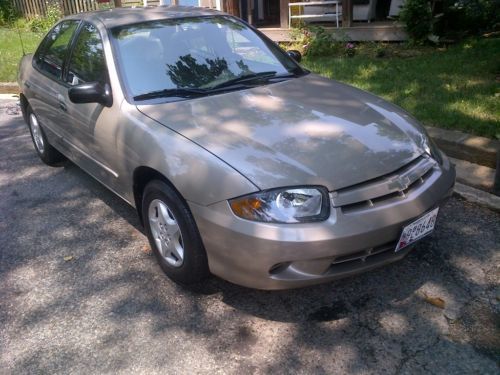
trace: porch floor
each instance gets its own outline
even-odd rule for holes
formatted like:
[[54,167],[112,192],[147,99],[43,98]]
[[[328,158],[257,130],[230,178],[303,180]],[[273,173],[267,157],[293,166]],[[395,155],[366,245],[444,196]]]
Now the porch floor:
[[[315,23],[315,25],[319,25],[323,27],[337,39],[346,39],[353,41],[402,41],[407,40],[407,35],[402,24],[388,20],[386,21],[358,22],[354,22],[351,27],[344,27],[336,28],[330,23]],[[258,29],[276,42],[287,42],[292,41],[291,34],[289,28],[271,27],[262,27]]]

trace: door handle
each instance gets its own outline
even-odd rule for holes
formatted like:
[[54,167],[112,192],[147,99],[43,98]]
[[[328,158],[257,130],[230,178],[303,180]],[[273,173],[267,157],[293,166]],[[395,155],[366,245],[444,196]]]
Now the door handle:
[[66,104],[63,96],[59,94],[58,96],[57,94],[57,98],[59,106],[60,109],[66,112],[67,110],[67,106]]
[[30,88],[31,87],[31,83],[29,81],[25,81],[24,85],[25,85],[26,88]]

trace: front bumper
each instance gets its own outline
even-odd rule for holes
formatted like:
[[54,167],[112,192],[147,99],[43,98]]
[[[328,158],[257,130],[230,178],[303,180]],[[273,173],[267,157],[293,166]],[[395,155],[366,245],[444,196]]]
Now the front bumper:
[[319,223],[287,224],[275,224],[252,222],[235,217],[226,201],[207,206],[201,206],[190,203],[190,207],[195,218],[206,249],[211,272],[219,277],[240,285],[260,289],[286,289],[306,286],[356,274],[403,258],[412,248],[407,248],[395,253],[394,249],[401,233],[402,227],[451,196],[455,179],[455,170],[445,157],[442,166],[436,166],[430,178],[414,189],[403,198],[391,200],[375,206],[351,210],[332,207],[329,219]]

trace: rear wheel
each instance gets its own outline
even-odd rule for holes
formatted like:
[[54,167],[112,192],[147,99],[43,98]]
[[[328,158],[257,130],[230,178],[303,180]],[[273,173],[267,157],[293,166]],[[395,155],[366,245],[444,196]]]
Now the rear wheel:
[[183,284],[191,284],[201,281],[209,274],[206,253],[194,219],[186,204],[176,191],[163,181],[155,180],[147,185],[144,191],[142,206],[142,215],[149,243],[163,271],[174,281]]
[[67,159],[49,143],[47,138],[37,117],[29,105],[28,104],[27,111],[27,119],[33,143],[36,150],[41,160],[46,164],[52,166],[57,166],[62,162]]

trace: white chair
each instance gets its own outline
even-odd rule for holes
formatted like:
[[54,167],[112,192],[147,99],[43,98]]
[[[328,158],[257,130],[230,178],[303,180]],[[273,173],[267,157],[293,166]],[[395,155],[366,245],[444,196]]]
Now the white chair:
[[[336,22],[336,26],[339,27],[339,23],[342,18],[342,13],[341,11],[342,7],[340,3],[333,6],[331,5],[311,5],[303,6],[302,10],[304,15],[309,17],[301,19],[305,22]],[[338,14],[335,12],[338,8]],[[314,0],[317,1],[323,1],[321,0]],[[312,17],[316,15],[318,17]]]
[[[376,12],[376,8],[377,0],[369,0],[367,4],[358,4],[353,5],[353,21],[370,21],[375,18]],[[308,6],[304,8],[304,14],[326,14],[331,11],[332,7],[322,6]],[[318,19],[311,18],[304,21],[308,22],[327,21],[326,19]],[[342,7],[343,6],[339,5],[339,13],[342,14]]]

